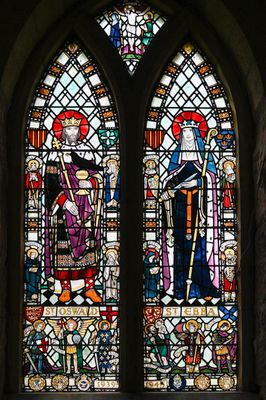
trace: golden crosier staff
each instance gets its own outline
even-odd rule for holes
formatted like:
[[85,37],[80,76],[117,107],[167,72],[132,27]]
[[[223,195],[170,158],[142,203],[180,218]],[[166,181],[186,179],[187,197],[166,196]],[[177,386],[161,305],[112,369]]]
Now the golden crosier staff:
[[[191,253],[189,265],[189,269],[188,278],[186,281],[187,285],[186,295],[186,299],[188,302],[190,292],[190,288],[192,283],[192,277],[193,267],[195,255],[196,244],[199,231],[199,209],[197,209],[195,222],[195,226],[193,236],[192,248]],[[208,131],[205,147],[205,153],[203,165],[201,178],[205,178],[206,174],[208,159],[210,147],[210,142],[212,138],[216,136],[219,132],[215,129],[213,128]],[[201,189],[201,205],[203,205],[203,198],[204,184],[204,180],[202,179]]]
[[[63,172],[65,178],[72,202],[76,204],[73,192],[73,190],[70,183],[67,171],[62,153],[58,153]],[[55,150],[60,150],[62,146],[61,142],[55,137],[54,136],[53,143],[53,148],[57,149]],[[76,217],[76,218],[78,225],[81,225],[81,220],[79,214]]]

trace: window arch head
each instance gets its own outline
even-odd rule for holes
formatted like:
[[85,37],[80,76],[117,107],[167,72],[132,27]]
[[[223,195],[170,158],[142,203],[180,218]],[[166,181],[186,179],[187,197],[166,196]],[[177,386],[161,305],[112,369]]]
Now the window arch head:
[[236,282],[237,260],[236,185],[236,148],[233,116],[226,92],[215,70],[195,43],[186,42],[166,67],[152,97],[146,123],[144,149],[144,241],[143,245],[144,269],[144,309],[145,389],[168,391],[235,390],[237,386],[237,289]]
[[35,91],[28,114],[25,142],[25,197],[24,290],[23,387],[25,392],[56,391],[116,391],[119,386],[119,328],[118,324],[119,304],[119,257],[120,251],[119,232],[120,177],[119,129],[116,110],[112,96],[97,65],[91,56],[74,40],[66,43],[49,65]]

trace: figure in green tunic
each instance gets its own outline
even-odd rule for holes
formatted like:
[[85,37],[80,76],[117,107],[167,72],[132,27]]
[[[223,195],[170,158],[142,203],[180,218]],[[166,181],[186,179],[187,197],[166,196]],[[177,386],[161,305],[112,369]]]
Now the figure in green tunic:
[[150,348],[150,357],[152,361],[160,364],[163,368],[167,368],[169,365],[170,352],[170,348],[169,344],[170,336],[166,329],[163,319],[158,319],[155,323],[152,329],[150,329],[150,333],[149,337],[147,341],[147,347]]
[[147,12],[144,16],[145,22],[146,23],[142,25],[143,32],[142,39],[142,43],[144,47],[147,47],[151,42],[154,37],[153,26],[153,13],[151,12]]

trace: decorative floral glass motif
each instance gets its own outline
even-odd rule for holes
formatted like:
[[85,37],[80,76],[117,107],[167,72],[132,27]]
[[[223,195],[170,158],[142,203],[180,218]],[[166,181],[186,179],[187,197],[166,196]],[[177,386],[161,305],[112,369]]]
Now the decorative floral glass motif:
[[144,268],[144,356],[145,376],[144,385],[146,390],[175,391],[218,391],[237,390],[237,289],[236,284],[237,262],[236,179],[236,152],[234,126],[231,108],[225,90],[214,69],[195,44],[186,43],[166,68],[152,98],[146,124],[143,167],[144,171],[144,241],[143,246]]
[[137,1],[127,1],[127,0],[117,4],[111,9],[105,12],[100,16],[97,17],[97,21],[109,37],[115,47],[126,64],[130,74],[134,73],[140,60],[146,49],[166,20],[144,3]]
[[119,211],[120,185],[119,156],[119,131],[116,112],[112,97],[95,62],[77,43],[67,43],[51,63],[36,90],[29,110],[25,143],[25,248],[24,283],[23,390],[27,392],[54,391],[114,391],[119,389],[119,328],[118,324],[119,280]]

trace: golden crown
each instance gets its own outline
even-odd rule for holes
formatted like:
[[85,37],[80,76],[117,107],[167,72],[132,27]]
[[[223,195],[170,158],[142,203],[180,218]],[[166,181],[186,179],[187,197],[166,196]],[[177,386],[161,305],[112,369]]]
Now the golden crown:
[[66,118],[65,120],[62,120],[62,126],[64,127],[75,126],[79,127],[81,122],[81,119],[77,119],[74,117],[70,118]]
[[197,128],[199,125],[200,124],[193,120],[185,120],[181,123],[180,124],[181,128],[189,128],[187,127]]

